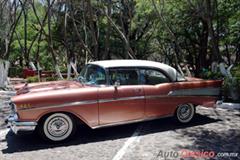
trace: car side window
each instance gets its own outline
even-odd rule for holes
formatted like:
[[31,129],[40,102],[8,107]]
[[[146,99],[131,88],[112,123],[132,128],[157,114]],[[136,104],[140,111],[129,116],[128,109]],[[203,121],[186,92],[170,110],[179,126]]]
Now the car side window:
[[138,85],[138,73],[136,69],[110,69],[109,72],[109,76],[110,84],[113,85],[114,85],[115,82],[118,81],[120,82],[120,85]]
[[141,84],[154,85],[164,83],[170,82],[169,78],[162,73],[161,71],[153,69],[140,69],[140,80]]
[[89,65],[85,73],[85,78],[86,84],[94,84],[99,85],[106,84],[106,79],[105,70],[103,68],[93,65],[90,66]]

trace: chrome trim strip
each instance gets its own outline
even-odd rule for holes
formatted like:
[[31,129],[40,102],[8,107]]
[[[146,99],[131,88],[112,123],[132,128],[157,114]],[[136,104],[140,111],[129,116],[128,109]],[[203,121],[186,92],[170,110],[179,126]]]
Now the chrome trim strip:
[[101,99],[100,98],[99,103],[104,103],[118,101],[133,100],[143,99],[146,97],[142,96],[135,96],[133,97],[126,97],[118,98],[114,99],[116,98],[106,99]]
[[20,110],[33,110],[46,109],[57,108],[69,106],[77,106],[81,105],[94,104],[98,102],[97,100],[87,100],[85,101],[80,101],[65,103],[57,105],[43,106],[37,106],[33,108],[25,108]]
[[139,99],[143,99],[146,97],[142,96],[135,96],[133,97],[128,97],[118,98],[114,99],[116,98],[106,99],[100,99],[99,101],[97,100],[90,100],[80,101],[65,103],[57,105],[43,106],[37,106],[33,108],[25,108],[19,110],[34,110],[43,109],[58,108],[68,106],[78,106],[83,105],[94,104],[99,102],[100,103],[105,103],[117,101],[135,100]]
[[134,123],[149,121],[159,119],[166,118],[174,116],[173,114],[169,114],[167,115],[156,117],[149,117],[141,119],[132,120],[128,121],[124,121],[113,123],[105,124],[92,127],[90,128],[95,129],[109,127],[122,125]]
[[145,97],[147,98],[145,99],[154,99],[158,98],[169,97],[168,95],[150,95]]
[[151,99],[169,97],[178,97],[197,96],[204,96],[208,97],[213,96],[218,96],[220,93],[220,88],[216,87],[206,87],[208,88],[203,88],[187,89],[183,89],[171,91],[166,95],[158,95],[140,96],[127,97],[115,98],[106,99],[92,100],[88,100],[72,102],[65,103],[56,105],[44,106],[36,106],[32,108],[21,108],[18,110],[32,110],[47,109],[63,107],[68,106],[78,106],[92,104],[101,103],[105,103],[119,101],[133,100],[144,99]]

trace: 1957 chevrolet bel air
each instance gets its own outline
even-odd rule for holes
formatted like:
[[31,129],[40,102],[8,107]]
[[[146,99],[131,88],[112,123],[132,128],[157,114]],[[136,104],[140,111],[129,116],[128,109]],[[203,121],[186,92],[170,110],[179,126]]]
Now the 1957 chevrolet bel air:
[[73,134],[78,122],[84,123],[93,129],[103,127],[123,124],[148,120],[170,116],[174,116],[177,121],[183,123],[187,123],[191,121],[195,113],[195,107],[198,105],[209,107],[214,107],[217,100],[219,98],[222,81],[216,80],[202,80],[202,79],[182,77],[175,69],[165,64],[150,61],[138,60],[110,60],[106,61],[101,61],[91,62],[83,68],[77,80],[73,81],[61,81],[26,84],[22,87],[17,89],[17,95],[12,98],[11,104],[13,112],[9,117],[7,121],[13,132],[17,134],[20,131],[32,131],[36,130],[45,138],[52,141],[62,141],[68,138]]

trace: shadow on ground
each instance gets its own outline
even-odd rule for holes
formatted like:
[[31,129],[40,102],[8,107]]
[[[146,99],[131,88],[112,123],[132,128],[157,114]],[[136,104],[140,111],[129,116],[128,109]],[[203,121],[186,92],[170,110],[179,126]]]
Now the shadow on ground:
[[202,130],[183,130],[178,133],[180,133],[185,136],[187,136],[193,139],[194,139],[194,143],[190,145],[178,145],[178,148],[186,149],[192,151],[214,151],[215,155],[216,155],[221,152],[222,153],[238,153],[238,157],[217,157],[220,159],[238,159],[240,160],[240,143],[239,145],[240,139],[240,129],[228,129],[223,131],[221,130],[218,131],[206,128],[199,128]]
[[[16,136],[10,130],[8,133],[5,140],[7,144],[7,148],[2,150],[3,155],[4,154],[18,152],[34,151],[35,150],[46,149],[64,146],[78,145],[83,144],[97,142],[101,141],[112,140],[130,137],[138,126],[142,126],[141,136],[143,135],[172,130],[180,129],[184,129],[190,127],[208,124],[210,123],[214,123],[221,120],[207,117],[202,115],[196,114],[195,118],[190,124],[184,125],[180,125],[175,123],[172,118],[168,118],[151,121],[126,125],[119,126],[107,128],[92,130],[86,127],[79,127],[77,131],[75,136],[70,140],[66,142],[62,143],[53,144],[42,140],[35,134]],[[147,125],[148,127],[143,127]],[[149,128],[145,130],[144,128]]]

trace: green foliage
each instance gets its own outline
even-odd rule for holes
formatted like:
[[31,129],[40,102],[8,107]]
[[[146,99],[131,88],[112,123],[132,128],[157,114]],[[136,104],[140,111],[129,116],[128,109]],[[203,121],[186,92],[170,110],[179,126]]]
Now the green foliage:
[[233,76],[234,78],[235,76],[235,78],[240,80],[240,64],[232,68],[231,72]]
[[[28,3],[27,12],[27,50],[29,51],[30,61],[35,61],[38,48],[39,46],[39,58],[40,66],[45,69],[47,70],[52,68],[52,61],[51,56],[48,52],[48,44],[46,40],[46,35],[42,34],[42,38],[38,44],[39,31],[41,27],[38,22],[36,17],[34,14],[32,7]],[[25,17],[21,16],[17,26],[16,29],[15,33],[13,37],[13,42],[11,43],[10,50],[11,53],[9,59],[12,63],[14,65],[16,61],[22,61],[20,65],[24,65],[23,64],[25,60],[23,54],[24,56],[24,42],[25,38],[24,29],[24,18]],[[46,7],[41,3],[37,0],[35,0],[35,3],[36,11],[41,22],[43,20],[46,13]],[[44,28],[44,33],[48,34],[47,25],[45,25]],[[33,41],[33,44],[30,50],[29,49],[32,43]]]
[[[77,60],[78,65],[84,65],[86,60],[116,59],[114,58],[122,59],[129,58],[126,45],[119,33],[109,22],[105,14],[109,11],[110,17],[129,42],[131,47],[137,59],[149,59],[166,63],[174,66],[177,58],[178,63],[188,64],[192,69],[197,77],[203,68],[209,68],[213,59],[213,45],[211,41],[213,37],[216,37],[221,56],[230,63],[232,57],[235,57],[239,49],[240,29],[240,0],[211,0],[210,3],[211,14],[206,12],[207,8],[206,1],[200,1],[194,0],[186,1],[166,0],[168,1],[152,0],[128,0],[100,1],[96,0],[86,1],[73,0],[71,1],[56,1],[51,9],[51,22],[50,26],[53,45],[48,44],[48,34],[47,20],[44,25],[44,31],[41,38],[38,43],[39,37],[35,40],[29,53],[30,60],[36,63],[38,50],[39,48],[39,56],[38,60],[43,70],[54,70],[52,54],[50,52],[51,48],[55,53],[58,65],[62,72],[66,72],[66,65],[70,59]],[[24,66],[26,59],[24,55],[24,18],[22,14],[17,25],[10,48],[10,55],[9,59],[14,67],[18,65]],[[39,36],[40,26],[32,8],[29,3],[26,8],[27,12],[27,36],[26,40],[28,50],[35,36]],[[7,10],[3,10],[3,18],[0,17],[0,48],[0,52],[4,52],[4,41],[5,31],[8,25],[5,25],[6,21]],[[47,0],[34,0],[35,8],[41,22],[43,20],[48,9],[46,4]],[[221,73],[203,72],[202,77],[208,79],[221,79]],[[210,36],[209,26],[213,27],[214,36]],[[86,54],[85,46],[89,49],[91,53]],[[17,10],[17,14],[20,14],[21,6]],[[77,34],[73,21],[75,23],[79,34]],[[208,15],[212,15],[210,21]],[[98,43],[95,44],[94,38]],[[97,53],[94,53],[97,47]],[[66,29],[64,26],[66,21]]]
[[205,71],[204,70],[201,74],[201,78],[206,79],[213,79],[211,80],[223,79],[223,75],[219,72]]
[[48,77],[47,76],[46,81],[57,81],[59,79],[56,77]]
[[239,82],[240,84],[239,78],[238,80],[236,79],[232,79],[226,78],[224,79],[223,92],[224,99],[225,101],[236,102],[240,102],[240,87]]
[[8,76],[11,77],[22,77],[23,69],[20,67],[11,67],[9,68],[9,72]]
[[[28,77],[27,80],[28,83],[32,83],[39,82],[38,77],[39,76],[31,76],[33,77]],[[56,77],[45,77],[47,78],[42,78],[42,81],[56,81],[59,79]]]
[[226,77],[224,80],[224,84],[223,88],[225,100],[228,101],[240,102],[240,65],[239,65],[232,68],[231,73],[233,77],[234,78],[230,78],[232,79]]
[[33,77],[28,77],[27,80],[28,83],[40,82],[38,80],[38,76],[31,76]]

